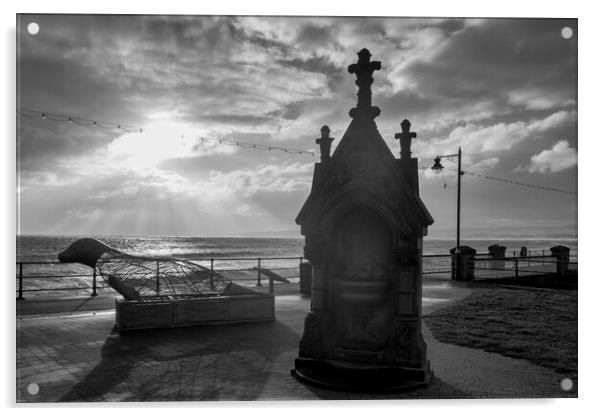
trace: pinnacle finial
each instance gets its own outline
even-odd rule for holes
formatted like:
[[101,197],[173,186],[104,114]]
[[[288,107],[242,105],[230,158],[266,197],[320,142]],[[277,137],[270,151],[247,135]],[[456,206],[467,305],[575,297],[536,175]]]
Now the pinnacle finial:
[[401,133],[396,133],[394,138],[400,140],[401,151],[400,153],[401,159],[410,159],[411,155],[411,139],[417,137],[417,134],[414,132],[410,132],[411,123],[408,119],[404,119],[400,124],[402,131]]
[[380,114],[380,108],[371,106],[371,99],[372,93],[370,87],[374,80],[372,77],[373,72],[381,69],[381,61],[370,61],[371,55],[368,49],[364,48],[357,53],[358,59],[357,63],[349,65],[348,72],[357,76],[356,84],[359,88],[358,91],[358,103],[356,107],[350,111],[350,116],[353,118],[365,116],[364,117],[374,118]]
[[330,133],[330,129],[326,124],[320,129],[321,133],[321,137],[315,140],[316,143],[320,145],[320,154],[321,162],[324,163],[330,160],[330,151],[332,142],[334,138],[329,137]]
[[408,119],[404,119],[400,124],[401,128],[403,133],[409,133],[409,131],[411,124],[409,120]]
[[360,62],[369,62],[371,56],[372,56],[368,49],[364,48],[358,52],[358,57]]

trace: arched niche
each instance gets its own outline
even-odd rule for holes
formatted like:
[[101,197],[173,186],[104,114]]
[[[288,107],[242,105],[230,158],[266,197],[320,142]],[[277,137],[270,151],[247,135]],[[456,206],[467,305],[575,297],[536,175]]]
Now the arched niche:
[[394,241],[394,231],[390,225],[380,213],[371,207],[361,204],[352,205],[336,219],[330,229],[331,239],[334,249],[334,262],[341,269],[335,278],[343,280],[384,280],[385,267],[389,264]]
[[355,205],[348,208],[334,223],[331,229],[331,238],[334,243],[333,262],[335,267],[330,270],[330,278],[334,304],[334,326],[337,330],[336,342],[339,358],[362,360],[353,351],[378,351],[384,349],[389,337],[390,324],[394,311],[395,293],[391,265],[394,231],[391,226],[377,210],[365,205]]

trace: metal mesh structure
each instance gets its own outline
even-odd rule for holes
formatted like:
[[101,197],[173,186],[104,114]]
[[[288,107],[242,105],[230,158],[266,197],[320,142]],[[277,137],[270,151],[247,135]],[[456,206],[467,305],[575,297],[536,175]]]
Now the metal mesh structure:
[[163,295],[173,296],[192,295],[208,296],[213,295],[222,295],[231,282],[219,274],[204,267],[188,261],[171,258],[157,258],[126,255],[128,254],[119,253],[104,253],[97,262],[96,267],[101,277],[112,287],[125,296],[123,291],[132,288],[140,297]]
[[180,297],[185,296],[209,296],[254,293],[248,289],[238,286],[214,271],[189,261],[168,257],[157,257],[135,256],[120,252],[95,239],[89,238],[85,238],[74,241],[65,251],[60,253],[58,257],[61,262],[76,262],[95,268],[106,283],[127,299],[136,300],[143,298],[162,296]]

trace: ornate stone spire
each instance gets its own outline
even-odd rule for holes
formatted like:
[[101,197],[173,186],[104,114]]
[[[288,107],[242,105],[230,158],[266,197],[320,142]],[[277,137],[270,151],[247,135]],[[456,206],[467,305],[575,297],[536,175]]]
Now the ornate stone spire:
[[330,133],[330,128],[325,124],[321,129],[321,138],[316,139],[316,143],[320,145],[321,161],[322,163],[327,162],[330,158],[330,154],[331,144],[334,139],[329,137]]
[[401,159],[411,159],[411,139],[417,137],[417,134],[414,132],[410,132],[411,124],[409,120],[405,119],[400,123],[402,131],[403,132],[394,134],[396,139],[400,140],[401,151],[400,153]]
[[371,89],[370,87],[374,80],[372,77],[373,71],[381,69],[381,61],[370,61],[371,53],[365,48],[358,52],[358,63],[349,65],[348,72],[356,75],[357,79],[355,84],[359,87],[358,94],[358,103],[356,107],[350,110],[349,115],[353,118],[360,118],[364,117],[373,119],[380,114],[380,108],[371,105]]

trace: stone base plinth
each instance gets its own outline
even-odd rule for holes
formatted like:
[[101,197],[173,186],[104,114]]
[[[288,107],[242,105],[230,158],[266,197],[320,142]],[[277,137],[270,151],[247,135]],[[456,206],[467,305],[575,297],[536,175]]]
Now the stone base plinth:
[[261,294],[255,295],[242,295],[174,298],[164,297],[151,298],[139,301],[116,299],[116,330],[123,331],[141,329],[163,328],[248,322],[271,321],[275,320],[275,303],[273,295]]
[[296,358],[295,363],[295,368],[291,370],[291,375],[306,383],[332,390],[372,393],[397,392],[427,387],[433,375],[428,360],[422,368],[415,368],[388,366],[379,366],[371,364],[363,364],[332,360],[323,360],[308,358]]

